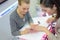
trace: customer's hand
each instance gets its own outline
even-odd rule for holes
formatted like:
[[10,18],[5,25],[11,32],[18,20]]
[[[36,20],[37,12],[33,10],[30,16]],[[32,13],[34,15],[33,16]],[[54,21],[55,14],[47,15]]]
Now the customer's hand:
[[30,28],[26,28],[25,30],[21,32],[22,36],[24,34],[34,33],[39,32],[37,30]]
[[33,26],[32,28],[35,30],[39,32],[40,31],[44,32],[49,29],[43,26],[41,26],[37,25],[39,26]]
[[48,35],[50,35],[52,33],[48,30],[49,29],[43,26],[36,25],[36,26],[31,27],[38,32],[44,32]]
[[31,29],[36,29],[34,28],[39,26],[39,24],[38,24],[32,24],[30,25]]
[[24,34],[28,34],[29,33],[29,29],[27,28],[23,31],[21,31],[22,36]]
[[31,29],[38,31],[38,32],[41,31],[45,30],[46,28],[42,26],[39,26],[39,24],[32,24],[31,27]]

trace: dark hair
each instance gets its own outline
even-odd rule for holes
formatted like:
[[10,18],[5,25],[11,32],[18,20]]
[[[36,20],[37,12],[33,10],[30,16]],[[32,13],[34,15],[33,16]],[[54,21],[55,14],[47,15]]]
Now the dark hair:
[[20,6],[22,2],[24,2],[28,4],[30,3],[30,0],[18,0],[18,3]]
[[46,7],[53,8],[54,4],[57,8],[57,13],[56,18],[58,19],[60,16],[60,0],[41,0],[40,2]]
[[45,0],[41,2],[43,3],[42,4],[46,7],[53,8],[54,3],[53,0]]
[[57,13],[56,18],[57,20],[60,16],[60,0],[55,0],[55,4],[57,8]]
[[40,0],[40,4],[43,4],[41,3],[45,0]]

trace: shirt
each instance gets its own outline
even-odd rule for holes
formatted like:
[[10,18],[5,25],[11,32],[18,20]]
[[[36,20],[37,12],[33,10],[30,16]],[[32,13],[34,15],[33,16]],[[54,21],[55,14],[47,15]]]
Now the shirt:
[[20,35],[20,31],[19,30],[24,27],[24,26],[27,22],[30,23],[32,22],[32,19],[29,13],[30,12],[27,12],[24,18],[22,18],[18,15],[16,10],[15,10],[11,13],[10,18],[10,20],[11,32],[13,36],[17,36]]

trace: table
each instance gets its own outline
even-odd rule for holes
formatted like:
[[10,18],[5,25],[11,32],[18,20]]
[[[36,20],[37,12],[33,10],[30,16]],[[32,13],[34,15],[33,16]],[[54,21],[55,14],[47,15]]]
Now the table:
[[[19,36],[15,36],[21,38],[20,40],[41,40],[42,36],[46,33],[42,32],[38,32],[36,33],[32,33]],[[48,23],[46,23],[46,21],[48,18],[43,17],[39,18],[41,17],[37,17],[33,18],[33,20],[34,24],[38,24],[43,26],[48,27]],[[24,28],[21,29],[21,31],[25,29],[25,28],[29,28],[29,24],[27,23]],[[39,22],[41,23],[38,23]]]
[[[41,40],[42,37],[44,33],[45,34],[44,32],[36,32],[38,33],[27,34],[19,36],[15,36],[18,37],[19,37],[20,40],[25,39],[26,40]],[[20,39],[20,38],[21,38],[22,39]]]

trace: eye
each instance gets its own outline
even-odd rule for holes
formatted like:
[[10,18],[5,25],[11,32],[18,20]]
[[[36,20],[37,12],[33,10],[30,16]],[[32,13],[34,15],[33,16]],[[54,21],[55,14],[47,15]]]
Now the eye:
[[23,10],[26,10],[26,8],[23,8]]

